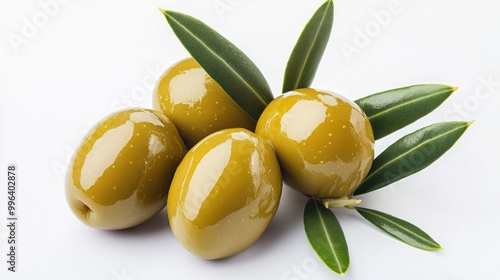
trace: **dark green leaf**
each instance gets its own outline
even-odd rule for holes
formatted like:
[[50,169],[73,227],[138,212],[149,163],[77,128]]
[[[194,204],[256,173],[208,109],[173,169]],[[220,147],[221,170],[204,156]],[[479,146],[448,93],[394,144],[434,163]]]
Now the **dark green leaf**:
[[468,128],[471,122],[454,121],[437,123],[418,130],[403,137],[391,145],[374,160],[370,171],[361,186],[356,190],[355,195],[361,195],[379,189],[417,172],[427,167],[449,150]]
[[446,100],[457,88],[445,85],[432,84],[415,85],[386,91],[368,96],[355,101],[363,110],[367,115],[373,128],[375,139],[379,139],[410,124],[431,112]]
[[409,245],[425,250],[442,250],[443,248],[427,234],[419,228],[408,222],[382,212],[370,209],[358,207],[355,207],[359,214],[374,225],[395,238]]
[[321,6],[317,10],[304,28],[291,54],[286,67],[283,88],[283,92],[285,92],[299,88],[305,88],[310,86],[313,80],[318,67],[328,42],[330,36],[333,23],[334,13],[334,5],[332,0],[328,0]]
[[341,227],[338,221],[332,211],[326,208],[318,201],[314,198],[311,198],[307,203],[304,212],[304,226],[307,237],[312,247],[323,262],[331,269],[337,273],[343,274],[348,270],[349,264],[349,257],[347,244]]
[[205,70],[226,92],[253,120],[257,121],[260,115],[269,102],[274,98],[268,84],[263,75],[254,63],[239,49],[220,34],[196,18],[178,12],[161,10],[175,34],[187,50],[192,56]]

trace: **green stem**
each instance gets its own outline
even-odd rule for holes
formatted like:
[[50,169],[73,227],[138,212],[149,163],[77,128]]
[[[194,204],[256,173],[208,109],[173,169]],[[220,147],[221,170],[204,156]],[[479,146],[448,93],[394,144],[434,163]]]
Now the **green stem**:
[[347,197],[344,197],[340,198],[335,198],[321,199],[321,200],[323,204],[326,208],[341,208],[345,207],[346,208],[353,209],[355,204],[356,205],[357,205],[361,203],[361,199],[355,199]]

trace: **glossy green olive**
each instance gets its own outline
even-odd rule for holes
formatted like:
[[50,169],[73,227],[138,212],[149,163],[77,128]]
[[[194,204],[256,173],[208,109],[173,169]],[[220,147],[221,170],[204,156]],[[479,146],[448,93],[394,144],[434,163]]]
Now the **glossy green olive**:
[[167,209],[170,225],[176,239],[187,249],[194,254],[206,259],[219,259],[239,253],[252,244],[260,237],[274,216],[279,204],[282,187],[282,181],[278,162],[271,145],[267,141],[244,129],[227,129],[212,134],[201,141],[190,150],[180,164],[174,176],[168,197]]
[[212,133],[227,128],[244,128],[253,131],[256,124],[225,92],[205,71],[193,58],[187,58],[177,63],[170,68],[160,77],[155,89],[153,100],[153,108],[159,110],[172,120],[176,126],[187,147],[190,148],[203,138]]
[[270,141],[274,147],[280,164],[285,182],[291,187],[307,195],[324,198],[337,198],[351,195],[360,184],[370,170],[374,155],[374,138],[371,124],[362,110],[353,102],[337,94],[311,89],[299,89],[284,94],[278,97],[268,105],[257,122],[256,133]]
[[77,149],[68,169],[66,180],[66,195],[69,206],[75,215],[84,223],[95,228],[111,230],[128,228],[139,224],[149,219],[165,207],[169,186],[176,168],[186,153],[186,148],[174,125],[167,117],[156,111],[145,109],[129,109],[112,114],[99,123],[91,130]]

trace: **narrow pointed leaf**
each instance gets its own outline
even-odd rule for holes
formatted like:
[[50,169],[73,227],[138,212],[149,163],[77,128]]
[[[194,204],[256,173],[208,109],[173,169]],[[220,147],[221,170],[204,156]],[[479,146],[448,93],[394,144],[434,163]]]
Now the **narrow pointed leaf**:
[[433,84],[422,84],[389,90],[368,96],[355,101],[363,110],[367,115],[373,128],[375,139],[379,139],[410,124],[431,112],[443,103],[457,88],[445,85]]
[[391,145],[378,156],[374,160],[370,171],[361,186],[356,190],[355,195],[361,195],[379,189],[417,172],[427,167],[449,150],[470,126],[471,122],[454,121],[437,123],[418,130],[403,137]]
[[347,244],[341,227],[337,219],[331,210],[326,208],[318,201],[315,198],[311,198],[307,203],[304,212],[304,226],[307,237],[312,247],[323,262],[332,270],[339,274],[343,274],[349,269],[349,257]]
[[161,10],[175,34],[187,50],[192,56],[205,70],[226,92],[253,120],[257,121],[260,115],[269,102],[273,100],[273,96],[268,84],[263,75],[254,63],[238,48],[220,34],[199,20],[188,15],[178,12]]
[[414,225],[408,222],[385,213],[367,208],[355,207],[355,208],[359,214],[371,223],[385,232],[399,240],[407,244],[420,249],[432,251],[437,250],[442,250],[443,248],[426,233]]
[[327,0],[324,4],[320,6],[306,25],[303,30],[291,54],[286,67],[283,88],[283,92],[285,92],[299,88],[305,88],[310,86],[313,80],[318,67],[328,42],[332,29],[334,14],[334,5],[332,0]]

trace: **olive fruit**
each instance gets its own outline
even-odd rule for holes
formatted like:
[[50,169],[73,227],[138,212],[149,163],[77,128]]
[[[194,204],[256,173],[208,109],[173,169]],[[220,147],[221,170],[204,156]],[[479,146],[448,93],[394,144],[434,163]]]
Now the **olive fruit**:
[[212,133],[227,128],[245,128],[252,131],[255,129],[256,122],[249,117],[205,71],[193,58],[188,58],[179,62],[167,69],[159,79],[156,85],[153,97],[153,108],[162,112],[171,119],[176,126],[187,147],[190,148],[203,138]]
[[171,229],[175,237],[184,247],[197,256],[207,259],[219,259],[239,253],[255,242],[262,234],[274,216],[279,204],[282,187],[282,179],[277,159],[270,144],[264,139],[247,130],[239,128],[232,128],[213,133],[205,138],[197,144],[188,152],[175,173],[168,195],[167,210]]
[[68,169],[66,180],[66,197],[69,205],[74,214],[84,223],[95,228],[111,230],[128,228],[139,224],[149,219],[165,207],[168,190],[176,168],[186,153],[186,148],[175,127],[169,119],[161,113],[147,109],[130,109],[114,113],[96,125],[88,134],[77,149]]
[[284,181],[291,187],[307,195],[323,198],[338,198],[352,195],[370,170],[374,155],[374,138],[371,125],[366,115],[355,103],[338,94],[308,88],[304,88],[285,93],[274,100],[264,110],[257,123],[256,134],[268,139],[274,147],[282,170]]

